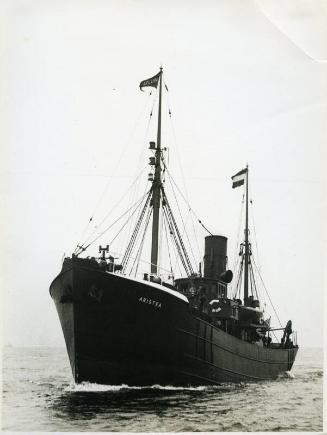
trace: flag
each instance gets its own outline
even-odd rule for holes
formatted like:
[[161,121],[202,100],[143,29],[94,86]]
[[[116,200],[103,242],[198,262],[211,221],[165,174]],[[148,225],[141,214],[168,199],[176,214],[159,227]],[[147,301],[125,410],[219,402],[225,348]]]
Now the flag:
[[143,89],[141,88],[146,87],[153,87],[157,88],[157,87],[159,80],[161,72],[159,72],[159,73],[151,78],[145,80],[140,83],[140,88],[141,92]]
[[240,186],[244,184],[244,180],[245,180],[248,169],[246,168],[240,171],[232,177],[231,176],[233,183],[232,188],[234,188]]

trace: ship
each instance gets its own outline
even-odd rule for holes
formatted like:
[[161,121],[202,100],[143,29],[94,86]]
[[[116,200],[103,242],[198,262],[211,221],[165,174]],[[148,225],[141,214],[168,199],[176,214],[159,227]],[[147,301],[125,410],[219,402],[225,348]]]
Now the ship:
[[[261,307],[255,282],[249,226],[249,166],[232,176],[233,188],[243,186],[245,201],[245,226],[239,253],[239,270],[234,272],[227,267],[227,237],[213,234],[200,222],[207,231],[204,243],[203,267],[195,272],[184,242],[184,234],[179,228],[166,192],[163,174],[167,169],[164,148],[161,143],[162,105],[163,85],[163,71],[161,67],[158,74],[141,82],[140,89],[147,87],[154,88],[158,96],[157,140],[150,142],[150,164],[152,171],[148,176],[150,188],[139,205],[139,211],[133,231],[123,255],[118,259],[113,256],[109,245],[99,247],[99,257],[85,256],[89,245],[78,245],[72,255],[63,259],[61,271],[50,285],[50,294],[54,302],[59,318],[75,383],[87,382],[110,385],[146,386],[153,385],[186,386],[213,385],[228,382],[247,382],[273,380],[291,370],[298,350],[297,339],[290,320],[285,324],[274,328]],[[165,281],[160,274],[158,254],[160,241],[159,236],[161,219],[164,221],[185,272],[183,276]],[[141,240],[152,222],[150,267],[141,277],[126,273],[126,266],[135,250],[136,240]],[[134,262],[141,256],[140,247],[134,257]],[[233,281],[236,289],[232,295],[230,288]],[[278,330],[282,338],[275,338]]]

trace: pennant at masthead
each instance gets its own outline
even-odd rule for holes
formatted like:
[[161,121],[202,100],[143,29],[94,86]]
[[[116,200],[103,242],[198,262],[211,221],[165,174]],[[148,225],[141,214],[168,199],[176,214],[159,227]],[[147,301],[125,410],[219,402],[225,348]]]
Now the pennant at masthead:
[[153,87],[157,88],[157,84],[158,85],[161,72],[160,72],[151,78],[145,80],[141,82],[139,86],[140,86],[140,90],[143,91],[142,87]]

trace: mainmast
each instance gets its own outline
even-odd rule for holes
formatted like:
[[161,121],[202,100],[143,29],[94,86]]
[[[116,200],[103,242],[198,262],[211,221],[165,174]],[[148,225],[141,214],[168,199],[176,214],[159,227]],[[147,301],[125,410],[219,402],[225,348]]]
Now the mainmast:
[[159,228],[159,216],[160,212],[161,192],[160,194],[161,188],[161,113],[162,91],[162,68],[161,66],[159,76],[159,96],[158,119],[157,142],[156,146],[155,159],[155,170],[152,191],[153,220],[152,225],[152,236],[151,259],[151,274],[157,274],[158,266],[158,250]]
[[[239,287],[237,286],[240,290],[241,284],[241,279],[243,270],[244,272],[244,305],[247,306],[249,302],[249,266],[251,267],[250,261],[251,251],[249,239],[248,204],[249,200],[248,193],[248,176],[249,170],[248,165],[232,177],[233,183],[232,187],[234,188],[245,184],[246,208],[245,224],[244,237],[244,242],[240,245],[241,250],[239,255],[242,255],[242,258],[239,283]],[[252,271],[250,268],[250,272]]]
[[249,263],[250,259],[249,238],[248,216],[248,174],[249,170],[248,169],[248,164],[246,167],[246,177],[245,181],[246,185],[246,208],[245,229],[245,251],[244,262],[245,260],[244,269],[244,305],[247,305],[248,301],[248,293],[249,271]]

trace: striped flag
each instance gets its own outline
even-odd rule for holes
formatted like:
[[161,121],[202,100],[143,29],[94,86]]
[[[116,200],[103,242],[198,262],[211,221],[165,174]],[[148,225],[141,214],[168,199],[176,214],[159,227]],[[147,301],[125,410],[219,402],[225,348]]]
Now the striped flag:
[[246,168],[240,171],[232,177],[231,176],[233,183],[232,188],[235,188],[244,184],[244,180],[245,180],[248,169]]

